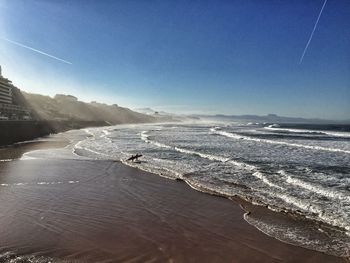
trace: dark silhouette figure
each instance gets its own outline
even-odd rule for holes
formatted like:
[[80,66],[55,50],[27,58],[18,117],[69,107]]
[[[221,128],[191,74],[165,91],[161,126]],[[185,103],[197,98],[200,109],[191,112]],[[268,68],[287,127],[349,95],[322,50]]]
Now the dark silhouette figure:
[[140,161],[137,159],[141,157],[144,155],[138,154],[134,155],[131,156],[131,157],[126,160],[128,161],[132,161],[132,162],[136,161]]

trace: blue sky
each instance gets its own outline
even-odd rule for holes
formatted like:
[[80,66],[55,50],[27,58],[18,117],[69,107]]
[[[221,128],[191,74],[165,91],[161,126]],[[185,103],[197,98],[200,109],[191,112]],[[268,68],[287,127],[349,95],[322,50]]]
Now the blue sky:
[[[134,108],[147,107],[174,112],[185,113],[261,114],[275,113],[287,116],[315,117],[337,119],[350,119],[350,0],[328,0],[312,40],[301,65],[299,61],[324,0],[286,1],[275,0],[207,1],[138,1],[134,0],[122,1],[62,1],[0,0],[0,63],[3,67],[3,74],[25,91],[50,95],[61,93],[72,94],[85,101],[96,100]],[[72,63],[68,64],[8,42],[4,38],[23,44]]]

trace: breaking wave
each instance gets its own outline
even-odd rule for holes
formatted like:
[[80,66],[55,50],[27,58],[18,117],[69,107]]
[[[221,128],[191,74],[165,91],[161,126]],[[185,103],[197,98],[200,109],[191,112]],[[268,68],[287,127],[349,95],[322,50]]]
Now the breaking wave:
[[321,151],[338,152],[350,154],[349,150],[338,149],[334,148],[328,148],[320,146],[302,145],[304,144],[291,143],[282,141],[263,139],[250,137],[242,135],[224,131],[216,129],[217,128],[213,128],[209,130],[216,134],[224,136],[229,138],[241,140],[255,141],[256,142],[273,144],[280,145],[284,145],[290,147],[295,147],[308,149],[313,150]]

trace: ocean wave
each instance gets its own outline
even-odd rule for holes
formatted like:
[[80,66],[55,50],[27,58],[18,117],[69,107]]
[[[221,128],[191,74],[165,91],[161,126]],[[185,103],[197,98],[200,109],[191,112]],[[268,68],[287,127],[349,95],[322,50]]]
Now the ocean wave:
[[[264,218],[260,217],[255,219],[254,215],[248,215],[247,212],[244,216],[245,221],[252,225],[258,229],[262,232],[283,242],[294,245],[299,246],[305,247],[309,249],[318,251],[340,257],[349,257],[350,255],[349,244],[348,237],[345,235],[340,238],[331,235],[327,232],[320,228],[316,229],[316,227],[311,228],[311,225],[300,224],[296,224],[292,226],[288,225],[286,226],[283,222],[279,222],[276,220],[273,222],[269,222],[271,221],[271,217]],[[313,233],[311,235],[305,233]],[[292,223],[288,221],[288,224]]]
[[282,187],[277,185],[272,182],[262,173],[258,170],[258,167],[242,162],[234,160],[230,158],[216,155],[208,154],[196,151],[178,147],[176,146],[172,146],[151,140],[150,140],[148,134],[147,136],[147,131],[143,131],[140,135],[141,135],[141,139],[148,143],[150,143],[156,146],[168,149],[172,149],[178,152],[201,157],[212,161],[216,161],[224,163],[228,163],[233,165],[241,169],[248,170],[250,171],[252,175],[266,184],[275,188],[282,189],[284,188]]
[[111,132],[109,130],[105,129],[103,131],[102,129],[102,134],[98,137],[103,138],[108,137],[109,134],[110,136]]
[[215,134],[219,135],[238,140],[243,140],[252,141],[271,144],[280,145],[284,145],[289,147],[306,148],[304,149],[316,150],[332,152],[345,153],[350,154],[350,151],[336,148],[329,148],[320,146],[302,145],[304,144],[291,143],[287,142],[279,141],[264,139],[255,138],[242,135],[230,132],[228,132],[220,130],[213,128],[211,128],[210,131]]
[[330,187],[326,188],[320,185],[318,185],[301,180],[292,176],[286,172],[282,170],[279,170],[278,173],[284,177],[286,178],[286,182],[293,185],[303,188],[307,190],[329,198],[342,200],[346,201],[350,203],[350,195],[346,195],[345,193],[341,193],[338,189],[338,191],[334,190]]
[[280,125],[278,124],[272,124],[267,126],[269,128],[280,128]]
[[[328,211],[323,207],[318,204],[313,203],[309,200],[303,197],[296,197],[286,192],[284,193],[273,192],[271,195],[276,198],[278,198],[284,202],[278,206],[284,205],[283,209],[289,211],[301,213],[303,215],[307,218],[310,218],[316,221],[325,223],[325,224],[343,229],[350,234],[350,228],[348,215],[344,213],[342,215],[338,214],[342,211],[338,210],[336,215],[333,210]],[[294,207],[298,210],[294,210],[293,208]],[[286,206],[288,203],[290,207]]]
[[273,183],[265,177],[262,173],[257,171],[258,172],[255,172],[252,174],[261,180],[266,184],[272,187],[277,188],[281,190],[284,190],[284,188],[274,183]]
[[140,134],[142,140],[147,143],[152,144],[158,147],[162,148],[171,149],[172,147],[168,145],[160,143],[155,141],[152,141],[149,139],[149,135],[146,133],[149,131],[142,131]]
[[109,155],[102,152],[96,151],[90,148],[83,146],[80,145],[84,143],[88,140],[95,140],[96,138],[94,133],[87,129],[84,129],[84,131],[88,134],[92,136],[92,138],[88,137],[80,141],[79,141],[73,146],[72,153],[76,155],[80,156],[77,152],[78,149],[87,151],[94,154],[102,156],[109,157]]
[[282,128],[279,126],[270,125],[266,127],[263,128],[269,130],[276,132],[281,132],[294,133],[298,134],[299,133],[303,134],[318,135],[323,135],[339,137],[348,138],[350,137],[350,134],[346,132],[333,132],[318,130],[314,130],[298,129]]

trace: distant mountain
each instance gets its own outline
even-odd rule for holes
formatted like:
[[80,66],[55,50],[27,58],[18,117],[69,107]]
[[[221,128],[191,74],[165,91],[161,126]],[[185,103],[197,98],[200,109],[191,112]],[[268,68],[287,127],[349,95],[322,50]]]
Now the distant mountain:
[[33,119],[43,120],[72,121],[72,120],[83,121],[104,121],[111,124],[133,123],[153,122],[157,120],[151,116],[135,112],[127,108],[121,107],[115,104],[111,105],[95,102],[87,103],[79,101],[76,97],[70,95],[58,94],[54,98],[37,94],[33,94],[22,92],[17,89],[14,93],[14,102],[31,110]]
[[216,115],[192,115],[204,119],[210,120],[229,121],[241,121],[256,122],[279,123],[297,123],[304,124],[302,123],[309,124],[333,124],[341,123],[346,124],[350,123],[350,120],[330,120],[314,118],[287,117],[281,116],[274,114],[269,114],[264,116],[254,115],[223,115],[220,114]]
[[140,113],[141,113],[153,116],[153,117],[157,118],[158,121],[163,122],[176,122],[193,121],[197,121],[200,119],[197,117],[188,115],[178,114],[171,113],[163,111],[156,111],[150,108],[136,108],[134,110]]

